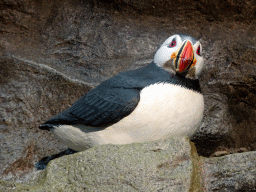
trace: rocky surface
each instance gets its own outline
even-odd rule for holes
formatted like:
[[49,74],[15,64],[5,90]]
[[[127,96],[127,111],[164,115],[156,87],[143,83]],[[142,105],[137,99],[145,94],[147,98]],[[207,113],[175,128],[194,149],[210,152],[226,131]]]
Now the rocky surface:
[[137,144],[121,145],[107,145],[95,147],[88,150],[71,155],[61,157],[51,161],[48,165],[47,168],[27,179],[29,182],[21,183],[10,181],[0,181],[0,190],[5,191],[31,191],[35,192],[52,191],[173,191],[177,192],[196,191],[200,192],[205,191],[256,191],[256,152],[239,153],[220,157],[211,158],[199,157],[195,147],[188,139],[182,138],[168,138],[168,139]]
[[23,184],[19,184],[4,182],[1,184],[6,185],[6,189],[14,189],[14,191],[24,190],[31,191],[61,191],[65,188],[65,191],[179,191],[188,192],[192,187],[197,188],[199,183],[192,183],[193,166],[192,152],[190,146],[189,141],[185,139],[175,138],[140,144],[133,144],[117,146],[118,145],[108,145],[97,147],[72,155],[66,156],[53,160],[39,178],[39,181],[34,181],[28,186]]
[[222,157],[205,159],[202,168],[203,172],[202,173],[203,187],[205,191],[247,191],[256,191],[256,152],[247,152],[245,153],[240,153],[224,156]]
[[[60,143],[49,133],[38,129],[38,125],[42,123],[51,116],[68,107],[82,95],[102,81],[122,71],[141,67],[151,61],[157,48],[166,38],[175,33],[185,33],[201,40],[206,67],[200,80],[205,100],[205,114],[203,122],[193,139],[199,155],[206,157],[220,156],[240,152],[248,152],[253,158],[256,147],[256,75],[256,25],[255,21],[256,11],[256,2],[252,0],[212,1],[208,0],[190,1],[142,1],[138,2],[132,0],[107,2],[103,0],[93,1],[46,1],[2,0],[0,4],[0,144],[0,178],[6,180],[26,181],[46,166],[51,159],[71,153],[66,147]],[[255,183],[251,182],[250,188],[255,190]],[[231,188],[238,191],[243,189],[239,187]]]

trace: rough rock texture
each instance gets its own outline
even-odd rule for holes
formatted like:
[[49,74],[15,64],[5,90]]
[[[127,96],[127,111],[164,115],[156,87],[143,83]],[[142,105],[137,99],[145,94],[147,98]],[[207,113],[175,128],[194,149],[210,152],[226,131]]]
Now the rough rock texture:
[[177,191],[188,192],[191,188],[198,189],[200,182],[193,182],[194,167],[192,152],[190,147],[189,140],[177,138],[169,138],[169,139],[139,144],[133,144],[117,146],[118,145],[108,145],[92,148],[83,152],[63,157],[53,160],[39,178],[39,181],[35,181],[29,185],[1,182],[5,189],[14,189],[14,191],[24,190],[31,191],[61,191],[65,188],[65,191]]
[[254,20],[256,15],[256,2],[252,0],[245,1],[237,0],[227,0],[223,1],[219,0],[211,1],[213,0],[196,0],[198,1],[183,0],[177,1],[179,0],[160,0],[162,1],[154,0],[145,1],[125,0],[115,0],[110,4],[105,0],[97,0],[100,2],[104,3],[104,5],[109,5],[113,6],[117,10],[124,10],[129,13],[133,13],[135,12],[143,14],[164,17],[177,17],[181,19],[187,18],[191,18],[195,19],[199,15],[204,16],[206,21],[222,21],[226,19],[230,19],[239,21],[244,20]]
[[[62,1],[52,0],[48,1],[2,0],[0,4],[0,179],[25,181],[32,177],[37,171],[43,169],[51,159],[71,153],[49,133],[38,129],[38,125],[42,123],[53,115],[68,107],[82,95],[102,81],[122,71],[141,67],[151,61],[157,48],[166,38],[175,33],[184,33],[200,39],[203,46],[203,54],[206,66],[200,80],[205,100],[205,115],[202,125],[193,139],[199,155],[210,157],[256,150],[256,57],[256,2],[252,0],[234,0],[220,1],[203,0],[141,1],[125,0],[108,2],[104,0],[92,1],[74,1],[66,0]],[[250,153],[255,156],[254,152]]]
[[26,183],[20,183],[9,181],[0,181],[0,191],[31,191],[35,192],[50,191],[150,191],[173,191],[177,192],[196,191],[200,192],[205,191],[256,191],[256,152],[238,153],[221,157],[209,158],[199,157],[193,144],[188,139],[182,138],[169,138],[167,139],[139,144],[119,145],[107,145],[95,147],[85,151],[71,155],[62,157],[51,161],[45,170],[38,173]]
[[202,179],[204,184],[203,188],[207,191],[239,191],[243,192],[256,191],[256,152],[245,152],[247,153],[242,153],[229,155],[215,158],[205,159],[204,163],[202,167],[203,173]]

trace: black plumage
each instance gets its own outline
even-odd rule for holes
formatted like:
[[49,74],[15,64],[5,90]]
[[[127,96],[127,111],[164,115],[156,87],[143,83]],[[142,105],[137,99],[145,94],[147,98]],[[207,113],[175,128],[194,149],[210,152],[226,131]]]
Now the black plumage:
[[200,93],[200,86],[198,80],[187,79],[180,75],[171,74],[152,62],[152,63],[143,68],[121,73],[103,82],[98,86],[86,94],[77,101],[69,108],[47,121],[38,128],[49,130],[53,125],[68,124],[83,124],[88,126],[101,127],[103,128],[119,121],[123,118],[131,113],[137,106],[140,100],[140,92],[143,88],[152,84],[164,82],[179,85]]

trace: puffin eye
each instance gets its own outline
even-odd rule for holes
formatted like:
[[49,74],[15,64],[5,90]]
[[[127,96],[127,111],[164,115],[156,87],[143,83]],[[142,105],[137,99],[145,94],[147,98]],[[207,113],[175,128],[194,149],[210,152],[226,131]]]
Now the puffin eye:
[[173,39],[169,46],[170,47],[175,47],[176,45],[176,41],[177,40]]
[[196,52],[198,55],[201,55],[200,49],[200,45],[199,45]]

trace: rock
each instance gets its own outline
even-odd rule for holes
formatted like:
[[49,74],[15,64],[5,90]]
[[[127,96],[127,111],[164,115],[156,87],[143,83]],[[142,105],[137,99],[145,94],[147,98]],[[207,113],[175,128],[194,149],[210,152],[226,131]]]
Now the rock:
[[188,139],[182,138],[166,138],[168,139],[144,143],[124,145],[105,145],[92,148],[72,155],[61,157],[50,162],[46,169],[38,173],[36,178],[21,183],[0,180],[0,191],[56,191],[65,189],[65,191],[160,191],[216,191],[256,191],[256,152],[248,152],[229,155],[221,157],[207,158],[199,157],[193,144]]
[[73,80],[67,76],[47,66],[18,59],[10,58],[0,58],[1,72],[0,79],[1,83],[0,104],[0,108],[1,112],[0,117],[1,122],[0,125],[1,152],[0,171],[1,177],[5,176],[7,178],[23,175],[29,173],[34,167],[37,161],[47,155],[45,148],[52,153],[57,153],[67,148],[58,142],[50,135],[41,134],[38,128],[41,122],[40,118],[43,117],[46,119],[54,112],[69,106],[70,103],[75,101],[76,97],[74,95],[80,96],[90,90],[92,86],[89,84],[82,81]]
[[182,138],[169,138],[167,139],[139,144],[119,145],[107,145],[95,147],[85,151],[56,159],[50,162],[46,170],[41,175],[37,181],[30,181],[30,184],[20,184],[2,181],[3,190],[14,189],[15,192],[21,190],[34,191],[56,191],[65,189],[65,191],[154,191],[189,191],[200,187],[199,183],[191,180],[196,171],[192,170],[198,167],[194,161],[198,158],[195,148],[191,149],[189,140]]
[[[247,54],[247,52],[256,53],[256,49],[250,47],[251,42],[253,41],[251,37],[245,37],[246,41],[239,40],[239,37],[236,41],[229,39],[227,36],[221,35],[215,38],[222,39],[208,47],[212,49],[206,50],[206,58],[207,62],[206,69],[207,73],[203,74],[201,83],[205,99],[205,117],[199,130],[193,139],[199,151],[199,155],[209,156],[221,147],[232,148],[230,149],[246,148],[249,150],[253,150],[253,146],[256,140],[255,117],[255,79],[256,66],[254,62],[251,62],[251,56]],[[208,58],[208,54],[212,54],[212,56]],[[207,42],[204,43],[208,48]],[[227,38],[225,40],[221,38]]]
[[170,1],[166,0],[159,1],[157,0],[144,1],[128,0],[116,0],[109,3],[105,0],[100,0],[95,2],[101,2],[105,5],[112,6],[118,11],[123,10],[131,14],[138,13],[163,17],[169,16],[170,17],[178,17],[178,19],[184,19],[184,15],[186,19],[194,19],[195,16],[201,17],[205,17],[206,20],[211,21],[220,21],[224,19],[228,18],[236,20],[247,20],[249,19],[254,20],[255,12],[255,7],[256,3],[252,0],[248,1],[242,1],[237,0],[229,1],[222,1],[200,0],[196,1],[184,0],[183,1],[175,0]]
[[217,157],[213,158],[205,159],[204,163],[202,167],[203,173],[203,177],[202,179],[204,184],[203,186],[206,192],[207,191],[256,191],[256,152],[244,152],[246,153],[241,153],[229,155],[221,157]]

